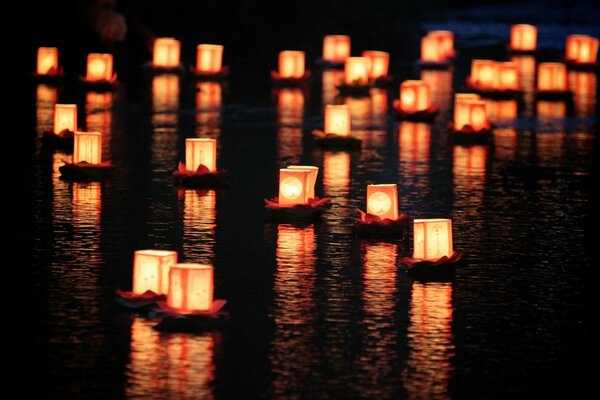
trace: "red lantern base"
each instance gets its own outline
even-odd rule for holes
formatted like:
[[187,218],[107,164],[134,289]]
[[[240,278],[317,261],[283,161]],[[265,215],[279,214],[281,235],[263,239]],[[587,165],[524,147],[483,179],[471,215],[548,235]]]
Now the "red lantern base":
[[271,76],[272,82],[275,86],[284,87],[300,87],[306,85],[309,81],[311,74],[311,70],[306,70],[303,76],[296,78],[285,77],[281,77],[277,71],[271,71]]
[[90,164],[86,162],[81,162],[76,164],[72,163],[66,163],[58,168],[61,174],[60,178],[62,179],[76,181],[98,181],[112,176],[115,170],[115,166],[110,161],[106,161],[99,164]]
[[454,130],[454,125],[451,121],[448,125],[448,129],[452,136],[453,140],[455,144],[465,145],[478,144],[483,144],[487,143],[489,139],[492,135],[492,129],[491,125],[487,128],[477,131],[473,129],[470,125],[466,125],[462,130]]
[[267,210],[271,212],[272,219],[283,222],[289,221],[291,222],[295,221],[310,220],[318,218],[330,205],[331,199],[327,197],[322,199],[317,197],[309,200],[309,203],[304,205],[283,205],[279,204],[279,199],[276,197],[272,199],[264,199],[266,211]]
[[182,64],[178,64],[177,66],[171,67],[156,66],[150,61],[142,64],[142,69],[149,72],[153,74],[181,74],[186,71]]
[[115,299],[117,303],[126,308],[137,311],[147,311],[152,308],[156,307],[159,301],[166,301],[166,295],[157,294],[149,290],[141,294],[135,294],[129,291],[124,291],[117,289]]
[[452,59],[445,59],[447,60],[437,62],[431,61],[418,60],[417,62],[417,66],[421,69],[444,70],[452,69],[453,65]]
[[117,74],[114,74],[110,80],[89,80],[85,77],[80,76],[79,79],[80,83],[91,89],[98,91],[108,91],[113,90],[116,85],[118,85]]
[[42,144],[45,148],[67,150],[72,150],[74,141],[74,132],[66,129],[58,133],[50,131],[44,131],[40,139]]
[[393,109],[396,119],[400,120],[404,120],[416,122],[433,122],[438,114],[438,110],[436,106],[433,105],[428,108],[427,109],[411,113],[407,113],[401,110],[399,100],[393,100]]
[[545,90],[541,91],[536,89],[535,96],[535,100],[565,100],[567,101],[572,100],[573,92],[569,90],[555,90],[551,91]]
[[156,316],[161,317],[161,321],[154,327],[158,330],[165,332],[199,332],[220,329],[224,327],[229,320],[229,314],[220,310],[226,304],[226,300],[220,299],[214,300],[212,308],[207,311],[198,311],[186,313],[170,307],[164,302],[158,302],[158,307],[155,311]]
[[363,140],[351,135],[347,136],[342,136],[334,134],[329,134],[324,132],[320,130],[313,130],[313,136],[315,140],[320,147],[324,149],[337,150],[345,150],[360,149]]
[[214,172],[209,172],[205,166],[201,164],[195,172],[186,170],[185,165],[180,162],[179,165],[178,170],[173,173],[173,177],[176,184],[185,188],[211,188],[223,186],[228,175],[228,170],[218,170]]
[[411,258],[412,257],[404,257],[399,260],[399,264],[404,267],[409,277],[427,280],[442,280],[451,279],[454,277],[456,265],[462,259],[462,253],[455,251],[450,257],[444,256],[437,260],[433,261],[429,261]]
[[336,61],[326,60],[322,58],[319,58],[314,61],[315,65],[321,68],[326,69],[343,69],[345,65],[345,60],[343,61]]
[[368,84],[344,84],[336,85],[336,87],[342,96],[359,97],[368,97],[370,93],[370,89],[372,88],[372,84],[366,83]]
[[229,65],[221,68],[221,70],[214,72],[209,73],[200,71],[193,67],[190,67],[189,69],[194,78],[198,80],[209,81],[218,81],[226,79],[229,75],[230,71]]
[[374,215],[366,213],[359,209],[358,209],[361,218],[356,221],[354,228],[356,235],[360,237],[399,237],[404,240],[408,231],[408,225],[409,219],[407,214],[400,214],[396,220],[392,220],[387,218],[383,219]]

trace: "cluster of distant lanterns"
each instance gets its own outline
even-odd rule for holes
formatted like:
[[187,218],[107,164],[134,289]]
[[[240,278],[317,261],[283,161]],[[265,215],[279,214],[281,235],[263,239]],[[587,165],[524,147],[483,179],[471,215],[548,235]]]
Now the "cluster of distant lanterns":
[[[212,265],[178,263],[176,252],[161,250],[138,250],[134,256],[132,297],[150,293],[167,298],[166,308],[179,313],[214,313]],[[519,92],[518,67],[516,62],[473,59],[467,83],[474,93],[455,93],[452,130],[457,133],[476,135],[490,131],[491,127],[482,94],[509,94]],[[368,88],[389,83],[389,53],[381,51],[364,51],[360,57],[350,56],[350,36],[329,35],[324,38],[322,58],[318,62],[325,67],[344,67],[344,77],[340,87]],[[571,35],[567,37],[564,62],[542,62],[537,66],[537,94],[562,95],[567,92],[567,66],[596,67],[599,39],[584,35]],[[102,163],[102,134],[98,132],[84,132],[77,129],[77,106],[73,104],[55,104],[53,133],[73,141],[73,157],[69,167],[111,173],[113,169]],[[275,209],[297,210],[324,205],[326,201],[317,197],[314,188],[319,169],[315,166],[292,165],[279,170],[279,195],[266,203]],[[413,223],[413,260],[435,262],[454,255],[452,240],[452,221],[448,219],[415,219]],[[186,140],[185,160],[174,174],[184,183],[187,177],[203,184],[217,182],[221,177],[217,164],[217,143],[215,139],[191,138]],[[362,222],[397,222],[406,217],[399,213],[397,187],[394,183],[367,185],[366,212],[362,213]],[[436,110],[431,101],[431,87],[423,80],[408,80],[401,83],[399,99],[394,102],[394,110],[400,118],[434,117]],[[433,31],[422,37],[420,67],[446,68],[455,56],[454,35],[449,31]],[[290,84],[301,84],[310,77],[303,51],[285,50],[278,54],[278,70],[271,73],[273,80]],[[190,72],[202,79],[222,79],[230,71],[222,65],[223,45],[201,44],[197,46],[196,65]],[[352,138],[350,110],[347,105],[324,105],[324,133],[329,139]],[[111,85],[117,83],[112,54],[91,53],[87,57],[86,75],[80,79],[86,83]],[[180,71],[181,43],[173,38],[157,38],[154,43],[153,57],[150,69]],[[512,26],[508,51],[527,54],[537,51],[537,27],[519,23]],[[60,76],[64,73],[59,65],[57,48],[42,47],[38,49],[36,76]]]

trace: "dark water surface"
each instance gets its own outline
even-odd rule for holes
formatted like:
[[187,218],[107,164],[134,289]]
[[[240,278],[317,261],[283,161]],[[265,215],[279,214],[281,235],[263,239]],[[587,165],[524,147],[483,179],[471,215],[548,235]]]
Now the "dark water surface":
[[[389,90],[374,90],[368,98],[336,98],[335,71],[316,72],[309,91],[270,88],[267,73],[272,60],[236,64],[229,82],[197,84],[185,76],[157,75],[123,83],[115,92],[99,93],[34,84],[36,134],[51,127],[54,102],[77,102],[81,128],[104,133],[103,158],[117,165],[117,175],[104,183],[70,183],[59,179],[58,168],[66,154],[35,149],[33,265],[30,275],[32,351],[36,356],[29,367],[40,383],[28,388],[44,397],[75,398],[449,398],[568,397],[580,395],[589,384],[586,363],[596,361],[591,344],[591,206],[597,126],[597,76],[593,73],[571,73],[571,83],[588,82],[577,89],[572,106],[534,102],[532,74],[523,76],[527,90],[523,103],[493,102],[493,120],[497,126],[490,144],[467,147],[452,144],[444,127],[452,112],[452,91],[462,89],[471,56],[504,57],[482,48],[464,52],[455,71],[417,71],[410,60],[391,71],[397,78]],[[182,261],[214,263],[216,297],[226,299],[231,322],[226,330],[202,334],[164,334],[152,329],[156,321],[121,311],[114,300],[114,290],[131,288],[133,251],[148,248],[177,250]],[[397,259],[412,254],[412,238],[405,242],[360,240],[351,235],[358,208],[363,208],[368,183],[398,183],[400,210],[413,218],[453,218],[454,247],[466,256],[453,282],[413,282],[398,268]],[[332,197],[332,206],[318,223],[301,226],[272,223],[264,214],[263,199],[277,195],[278,168],[297,163],[319,166],[316,194]],[[231,170],[229,188],[217,190],[177,190],[170,176],[183,156],[186,137],[218,138],[218,166]],[[399,81],[420,76],[430,82],[442,113],[433,126],[393,121],[390,104],[398,95]],[[323,103],[345,103],[351,107],[354,130],[362,130],[362,149],[351,152],[321,151],[313,142],[310,130],[323,128]],[[531,66],[535,59],[520,59]]]

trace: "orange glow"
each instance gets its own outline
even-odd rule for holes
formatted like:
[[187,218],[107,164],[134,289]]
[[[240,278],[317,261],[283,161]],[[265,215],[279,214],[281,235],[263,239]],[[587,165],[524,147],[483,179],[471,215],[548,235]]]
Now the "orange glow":
[[384,122],[387,114],[388,106],[388,93],[387,89],[373,88],[370,90],[371,106],[371,110],[373,117],[379,117],[383,118]]
[[595,63],[597,59],[599,40],[587,35],[568,35],[566,42],[566,60],[577,63]]
[[388,52],[377,51],[363,51],[362,56],[369,60],[369,78],[375,79],[384,77],[388,77],[389,61],[390,56]]
[[173,38],[158,38],[154,40],[153,55],[153,64],[158,67],[165,67],[167,68],[178,67],[180,63],[180,41]]
[[114,94],[113,92],[105,92],[87,91],[86,94],[85,115],[86,121],[86,129],[103,132],[104,139],[110,137],[110,133],[112,130],[112,113],[111,108],[113,100]]
[[511,57],[511,61],[515,63],[517,67],[517,72],[519,83],[519,87],[523,89],[527,93],[532,93],[534,89],[535,85],[536,59],[532,56],[526,55],[525,56],[521,55]]
[[301,125],[304,112],[304,95],[301,89],[297,88],[281,88],[277,90],[277,101],[279,117],[279,124],[284,125]]
[[474,59],[472,61],[470,81],[480,89],[497,90],[518,90],[519,85],[517,70],[517,64],[513,62],[498,62],[491,60],[486,60]]
[[90,246],[94,249],[98,248],[98,237],[90,236],[89,228],[93,225],[96,234],[100,227],[101,201],[101,186],[100,182],[74,182],[72,187],[73,223],[76,227],[87,233],[86,238],[95,243]]
[[[307,268],[314,265],[315,257],[314,253],[316,248],[314,228],[312,225],[304,228],[295,227],[291,225],[283,224],[279,224],[278,229],[276,255],[278,267],[278,275],[283,275],[281,268],[294,268],[294,273],[299,273]],[[285,274],[287,278],[298,279],[297,274],[293,277]],[[287,287],[288,293],[293,288]],[[299,297],[302,293],[295,293]]]
[[332,69],[322,71],[322,101],[323,105],[332,104],[336,103],[339,93],[337,87],[338,84],[343,81],[344,77],[344,71],[340,70]]
[[517,64],[513,62],[498,62],[498,74],[497,78],[496,89],[501,90],[519,90],[519,85]]
[[40,75],[46,75],[58,72],[59,68],[58,59],[58,49],[55,47],[39,47],[37,53],[37,68],[36,72]]
[[181,312],[211,311],[213,302],[213,269],[212,265],[193,263],[179,263],[171,266],[169,273],[169,287],[167,297],[167,305]]
[[223,89],[220,82],[202,81],[197,83],[196,88],[196,119],[197,127],[196,132],[197,136],[206,136],[216,138],[220,131],[221,109],[222,103]]
[[493,100],[485,99],[487,115],[492,119],[500,120],[503,119],[513,119],[517,117],[517,101],[512,99],[510,100]]
[[311,199],[315,198],[315,186],[318,174],[319,168],[315,166],[291,165],[287,167],[287,169],[300,170],[304,170],[309,171],[309,174],[307,182],[307,191],[308,189],[307,199]]
[[584,117],[593,116],[595,112],[596,102],[597,80],[596,73],[585,71],[569,71],[568,76],[569,86],[574,93],[574,107],[575,115]]
[[323,153],[323,186],[325,195],[329,197],[340,197],[347,194],[348,189],[350,185],[350,172],[351,160],[349,152],[331,152],[327,151]]
[[430,31],[421,40],[421,60],[428,62],[443,62],[454,56],[454,34],[450,31]]
[[463,130],[467,124],[476,131],[478,131],[489,128],[489,122],[486,110],[486,103],[481,99],[479,95],[468,93],[457,93],[455,96],[454,121],[454,130]]
[[487,147],[480,145],[475,145],[467,147],[459,146],[454,146],[453,155],[453,172],[455,176],[465,176],[469,177],[478,176],[484,176],[486,171],[487,151]]
[[186,169],[189,171],[197,171],[199,166],[203,165],[207,168],[209,172],[216,172],[216,154],[217,144],[216,139],[200,138],[188,138],[186,141]]
[[350,55],[350,37],[345,35],[328,35],[324,37],[323,48],[323,60],[331,62],[344,62]]
[[452,78],[453,72],[449,70],[433,70],[423,69],[420,73],[421,80],[428,84],[431,91],[431,100],[438,108],[441,116],[446,116],[452,105],[453,88],[452,87]]
[[452,222],[450,219],[414,219],[413,232],[414,239],[413,248],[413,258],[417,259],[434,261],[444,256],[450,257],[453,253]]
[[566,117],[567,111],[566,103],[563,101],[551,101],[539,100],[536,104],[536,113],[539,118],[562,118]]
[[302,51],[281,51],[279,54],[278,65],[279,63],[279,75],[283,78],[300,78],[304,76],[305,70],[305,53]]
[[430,145],[431,139],[430,125],[423,123],[418,123],[406,121],[402,121],[399,127],[399,144],[400,148],[399,152],[400,160],[412,164],[421,164],[426,166],[429,160]]
[[64,130],[67,130],[73,132],[77,130],[77,106],[74,104],[56,104],[54,108],[54,128],[53,132],[58,133]]
[[86,162],[92,164],[100,164],[102,159],[102,134],[99,132],[90,132],[74,131],[74,143],[73,162],[75,163]]
[[370,116],[371,112],[371,101],[369,97],[355,97],[349,96],[344,98],[344,104],[348,106],[351,118],[351,125],[354,126],[355,124],[360,127],[360,124],[368,124],[368,120]]
[[167,294],[168,290],[169,274],[170,267],[177,263],[177,252],[173,251],[157,250],[136,250],[134,254],[133,279],[133,293],[140,295],[149,290],[157,294]]
[[536,50],[537,42],[537,29],[535,26],[527,24],[516,24],[511,26],[511,31],[510,48],[514,50],[523,51],[532,51]]
[[344,78],[345,84],[350,85],[367,85],[369,78],[369,59],[365,57],[348,57],[346,60],[344,72]]
[[91,81],[109,81],[113,79],[113,55],[111,54],[90,53],[87,57],[87,65],[86,80]]
[[152,124],[155,129],[164,129],[165,126],[176,126],[178,121],[180,82],[180,77],[175,74],[159,74],[152,77]]
[[426,110],[431,107],[431,92],[429,86],[426,82],[419,80],[406,80],[400,86],[400,107],[402,112],[407,113],[413,113]]
[[284,205],[302,205],[308,203],[311,180],[311,171],[304,169],[289,169],[285,168],[280,170],[279,185],[279,204]]
[[196,68],[199,72],[206,73],[219,73],[222,68],[222,59],[224,47],[222,45],[204,44],[199,44],[197,47],[197,59]]
[[351,116],[349,108],[347,105],[325,105],[325,115],[324,119],[325,123],[325,134],[333,134],[341,136],[349,136],[351,129]]
[[540,63],[538,67],[537,82],[537,87],[539,91],[563,91],[567,90],[567,69],[565,64],[553,62],[547,62],[545,63]]
[[200,263],[211,264],[215,254],[214,254],[216,219],[216,190],[179,190],[178,195],[180,201],[183,197],[183,227],[182,246],[183,252],[188,259],[192,259]]
[[41,133],[45,131],[49,131],[53,129],[54,107],[58,97],[57,87],[44,84],[38,84],[36,87],[36,100],[35,104],[36,112],[36,128],[38,133]]
[[382,219],[388,218],[386,219],[397,220],[398,218],[398,205],[397,184],[378,184],[376,185],[367,185],[367,213],[378,216]]
[[482,88],[493,88],[496,75],[496,62],[491,60],[473,59],[471,65],[471,74],[470,78],[472,82]]

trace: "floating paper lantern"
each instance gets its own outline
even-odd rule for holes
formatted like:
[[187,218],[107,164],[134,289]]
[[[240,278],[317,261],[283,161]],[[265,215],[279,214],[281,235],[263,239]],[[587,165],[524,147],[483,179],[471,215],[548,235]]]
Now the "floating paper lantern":
[[280,169],[279,188],[279,205],[300,205],[308,203],[309,195],[309,187],[311,183],[311,171],[307,169]]
[[102,136],[100,132],[92,132],[74,131],[74,142],[73,163],[76,164],[82,162],[86,162],[90,164],[100,164],[102,159]]
[[58,49],[55,47],[39,47],[37,53],[37,67],[36,72],[40,75],[45,75],[52,74],[58,72],[59,68],[58,59]]
[[491,60],[473,59],[471,65],[471,72],[470,81],[475,85],[480,88],[485,89],[493,89],[496,76],[496,62]]
[[386,219],[397,220],[398,218],[398,207],[397,184],[377,184],[375,185],[367,185],[367,213],[378,216],[382,219],[388,218]]
[[431,92],[428,84],[421,80],[406,80],[400,86],[400,108],[403,113],[413,113],[426,110],[431,107]]
[[87,65],[86,80],[91,82],[96,81],[109,81],[113,79],[113,54],[90,53],[87,57]]
[[435,261],[444,256],[450,257],[453,253],[452,223],[451,219],[415,219],[413,227],[414,244],[413,245],[413,258],[423,260]]
[[448,61],[448,59],[454,56],[454,37],[452,32],[448,31],[431,31],[421,39],[421,60],[424,62],[432,62],[436,63]]
[[486,104],[477,94],[463,93],[455,93],[454,120],[454,130],[463,130],[468,125],[475,131],[480,131],[489,128],[489,122],[486,109]]
[[369,78],[369,59],[365,57],[347,57],[344,70],[344,81],[346,85],[367,85]]
[[350,37],[345,35],[328,35],[324,37],[323,48],[323,60],[330,62],[344,62],[350,55]]
[[177,252],[173,251],[157,250],[139,250],[134,252],[133,285],[132,293],[140,295],[149,290],[157,294],[167,294],[169,286],[169,268],[177,263]]
[[307,199],[311,199],[315,198],[315,190],[314,190],[318,174],[319,168],[315,166],[291,165],[286,168],[288,169],[299,170],[304,170],[309,171],[309,178],[307,184],[308,193],[307,195]]
[[192,263],[181,263],[172,265],[169,271],[169,286],[167,297],[167,305],[172,308],[184,313],[210,311],[213,304],[213,268],[211,265]]
[[390,55],[386,52],[380,51],[363,51],[362,56],[369,60],[369,78],[374,79],[383,78],[388,76],[389,62]]
[[279,74],[281,78],[300,78],[304,76],[305,72],[305,53],[302,51],[291,51],[282,51],[279,53],[279,57],[278,61],[279,65]]
[[594,63],[596,62],[599,44],[599,39],[586,35],[568,35],[566,42],[566,60],[579,64]]
[[347,105],[325,105],[325,134],[333,134],[341,136],[347,136],[350,134],[351,126],[351,116],[349,108]]
[[77,106],[74,104],[55,104],[54,111],[54,132],[59,133],[64,130],[67,130],[73,132],[77,130]]
[[567,84],[567,69],[565,64],[553,62],[549,62],[545,63],[540,63],[538,67],[537,82],[537,87],[539,91],[565,91],[568,89]]
[[519,90],[519,85],[517,63],[508,61],[510,62],[501,62],[497,63],[497,73],[495,85],[495,89],[500,90]]
[[537,29],[535,26],[527,24],[516,24],[511,26],[510,47],[511,50],[520,51],[535,51],[537,44]]
[[222,68],[222,63],[223,49],[224,49],[222,45],[206,44],[199,44],[197,47],[197,59],[196,68],[198,72],[211,74],[215,74],[220,72]]
[[179,66],[180,62],[180,41],[173,38],[158,38],[154,41],[153,54],[153,65],[158,67],[167,68],[174,68]]
[[205,166],[208,170],[207,172],[216,172],[216,145],[217,147],[216,139],[200,138],[188,138],[186,141],[186,170],[191,171],[197,171],[199,166],[201,165]]

